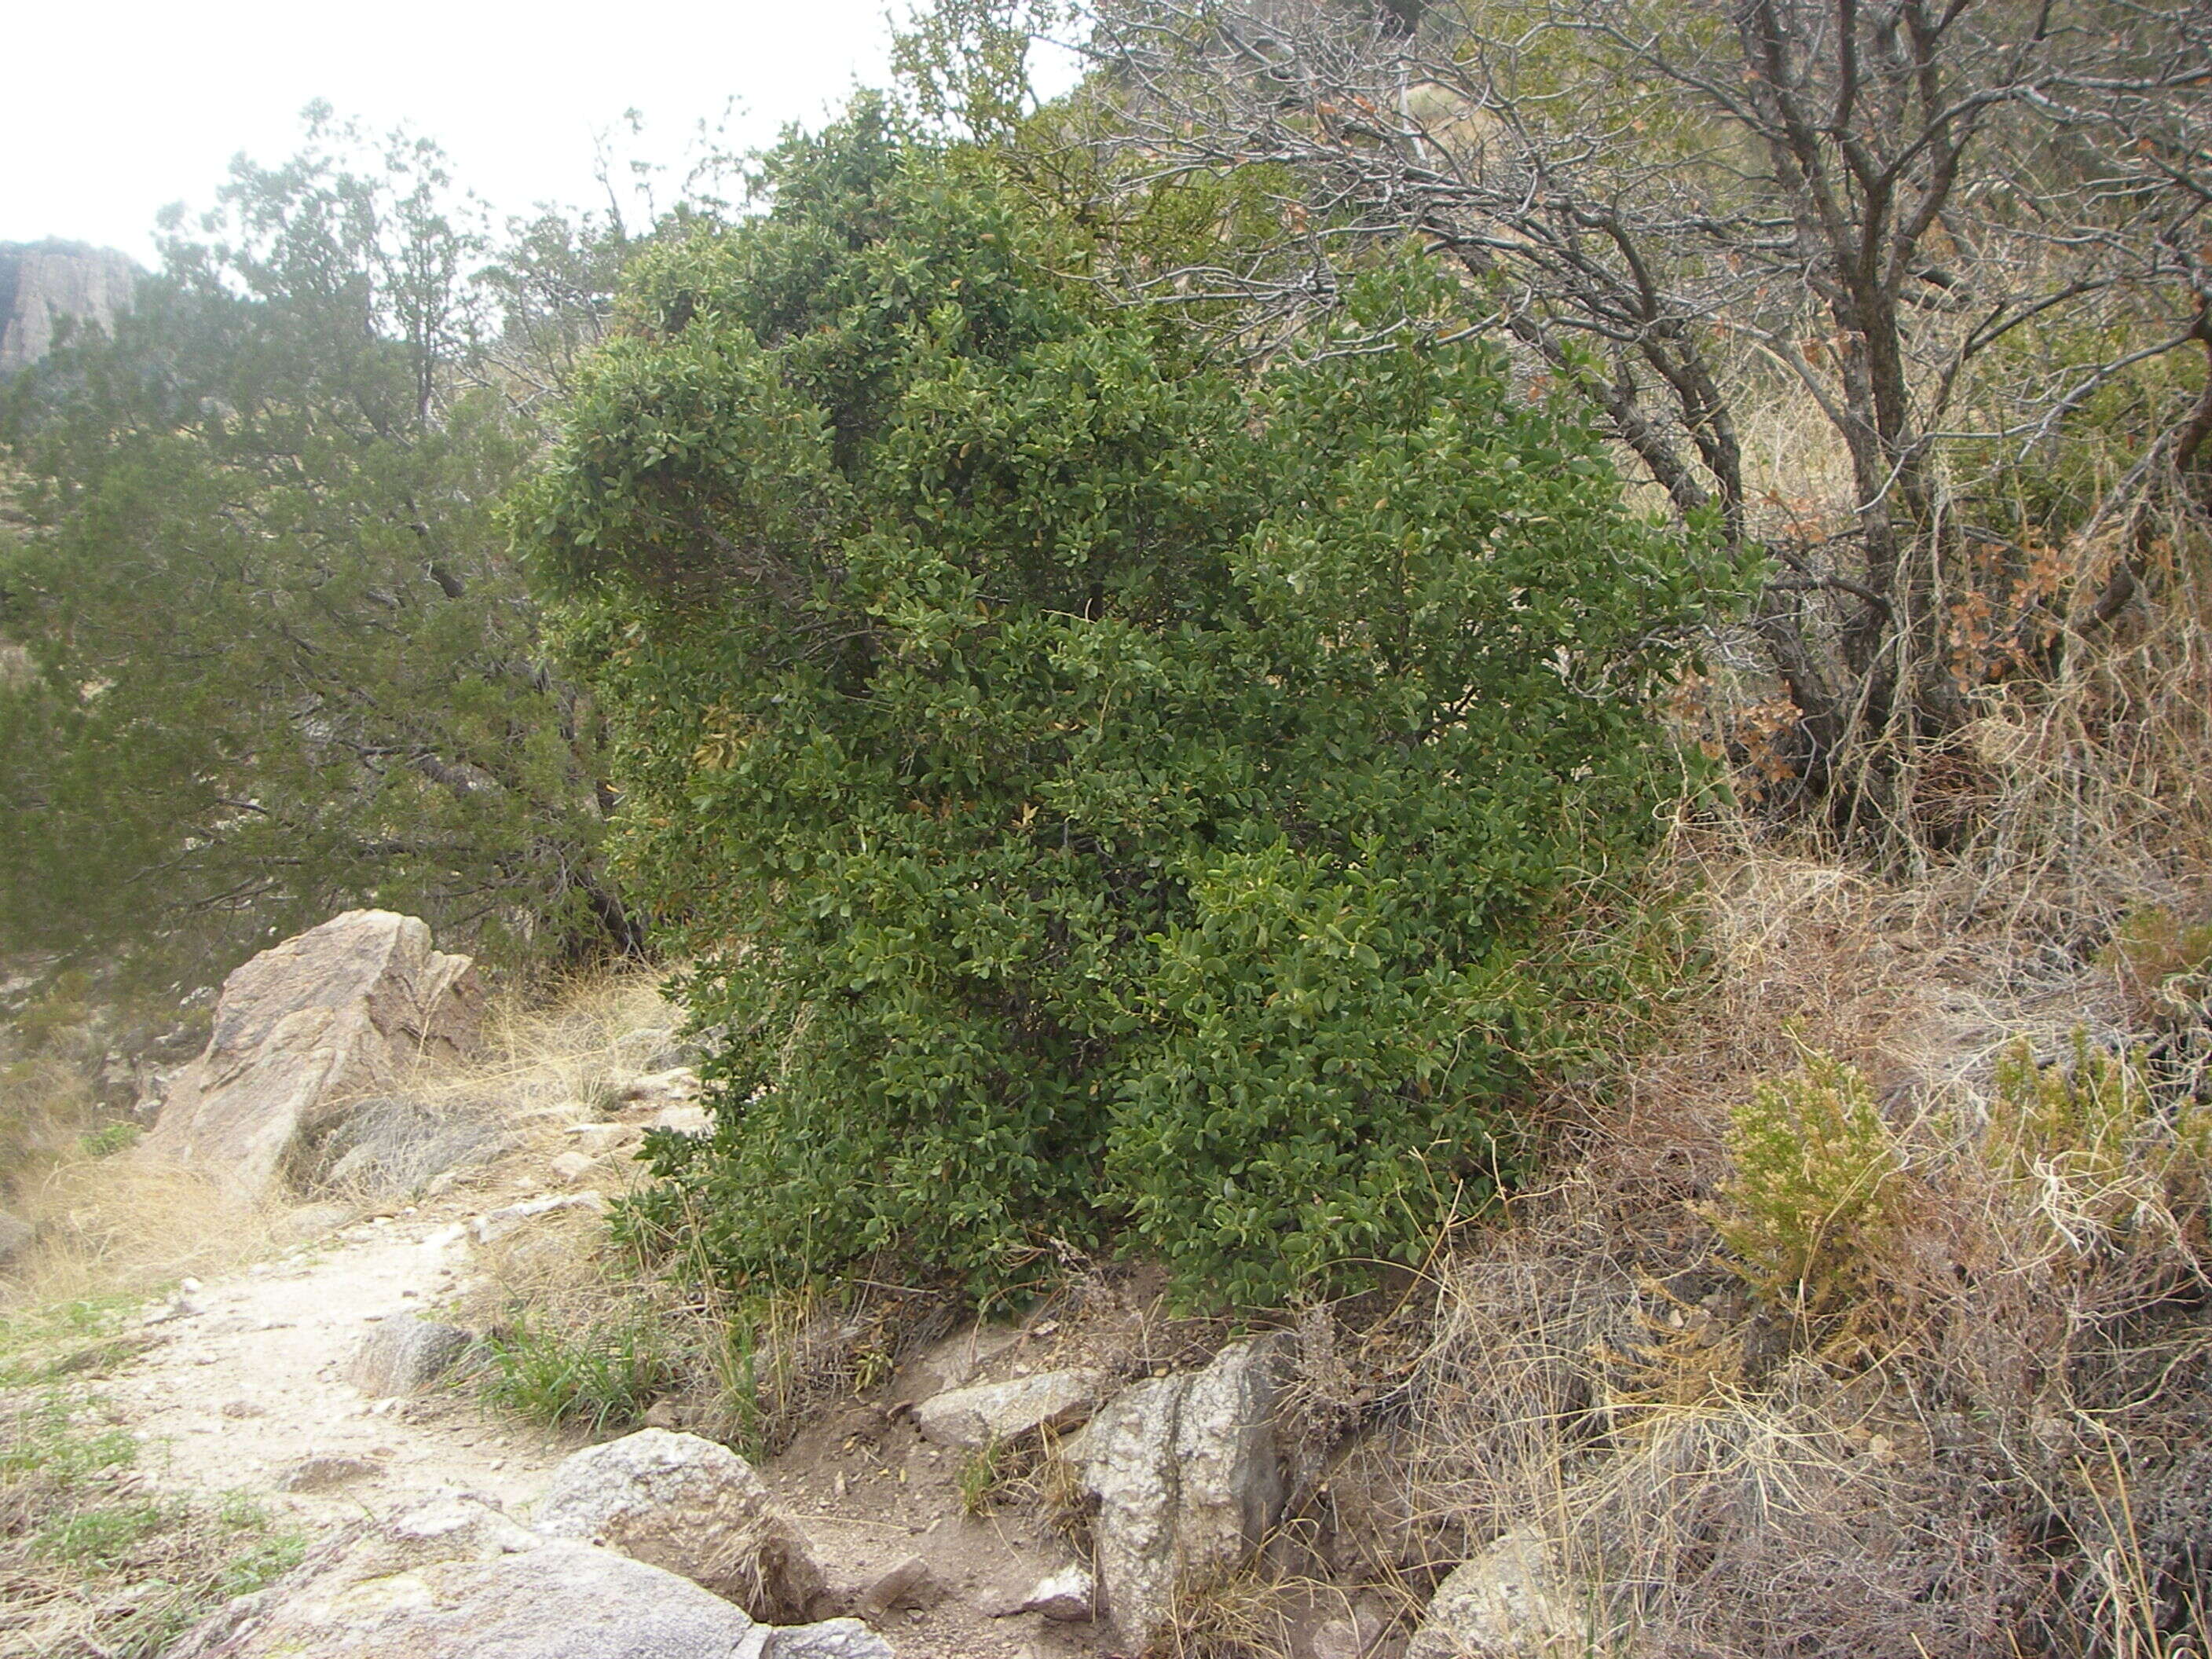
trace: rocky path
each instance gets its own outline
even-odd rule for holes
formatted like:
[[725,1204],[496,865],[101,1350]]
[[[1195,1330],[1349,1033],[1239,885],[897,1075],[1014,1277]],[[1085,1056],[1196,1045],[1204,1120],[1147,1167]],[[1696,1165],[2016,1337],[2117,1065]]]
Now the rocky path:
[[[374,1398],[348,1378],[352,1361],[383,1321],[410,1315],[434,1316],[471,1288],[474,1209],[450,1202],[343,1226],[277,1259],[185,1289],[145,1309],[123,1338],[143,1348],[108,1371],[98,1386],[111,1411],[145,1446],[141,1466],[158,1486],[179,1491],[246,1492],[321,1537],[348,1522],[400,1517],[441,1489],[476,1494],[526,1524],[557,1467],[584,1442],[531,1427],[479,1405],[464,1388],[436,1388],[408,1398]],[[904,1412],[854,1401],[830,1410],[762,1474],[848,1599],[904,1571],[914,1587],[870,1612],[901,1659],[1059,1659],[1106,1651],[1091,1626],[1002,1616],[1009,1597],[1067,1564],[1066,1546],[1030,1516],[964,1514],[958,1489],[959,1454],[923,1441]],[[981,1350],[950,1341],[902,1382],[922,1395],[969,1376]]]
[[468,1271],[469,1243],[462,1220],[419,1216],[391,1218],[348,1228],[318,1244],[236,1276],[185,1291],[151,1313],[143,1332],[155,1344],[113,1376],[102,1389],[147,1446],[146,1467],[163,1483],[215,1491],[241,1489],[265,1496],[271,1506],[315,1523],[379,1515],[439,1486],[463,1488],[517,1506],[532,1498],[569,1446],[447,1391],[410,1400],[370,1400],[343,1376],[348,1363],[382,1319],[432,1310],[457,1291]]
[[[137,1468],[171,1489],[252,1494],[317,1536],[303,1564],[276,1587],[227,1604],[175,1650],[195,1659],[456,1659],[463,1653],[556,1659],[1083,1659],[1182,1646],[1185,1633],[1248,1618],[1237,1578],[1285,1511],[1291,1468],[1273,1421],[1294,1346],[1284,1333],[1229,1342],[1216,1330],[1164,1338],[1154,1291],[1104,1283],[1020,1325],[970,1326],[819,1400],[788,1447],[760,1467],[692,1432],[683,1390],[652,1402],[645,1424],[597,1446],[520,1425],[478,1403],[463,1310],[503,1320],[513,1297],[553,1311],[580,1291],[564,1269],[592,1267],[602,1199],[637,1173],[624,1152],[648,1127],[704,1129],[696,1073],[674,1061],[670,1030],[591,1018],[583,1046],[509,1038],[497,1064],[465,1060],[481,1009],[466,960],[434,953],[419,921],[357,911],[263,953],[227,981],[210,1049],[174,1083],[147,1150],[270,1215],[287,1200],[289,1164],[335,1157],[306,1191],[410,1194],[368,1215],[332,1204],[283,1210],[288,1253],[179,1290],[99,1347],[106,1408],[145,1447]],[[309,1139],[337,1068],[348,1089],[414,1091],[343,1097],[339,1128]],[[1346,1644],[1301,1638],[1270,1646],[1297,1659],[1335,1659]]]

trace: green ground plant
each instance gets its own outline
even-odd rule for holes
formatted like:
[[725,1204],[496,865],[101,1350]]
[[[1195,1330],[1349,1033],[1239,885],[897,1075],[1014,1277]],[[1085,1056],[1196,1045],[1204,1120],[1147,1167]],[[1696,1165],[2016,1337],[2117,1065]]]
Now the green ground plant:
[[575,1427],[593,1433],[634,1425],[679,1376],[680,1367],[664,1325],[642,1310],[626,1317],[619,1314],[572,1330],[557,1329],[522,1317],[487,1338],[488,1363],[477,1386],[486,1402],[548,1427]]
[[1006,1478],[1010,1449],[994,1436],[982,1445],[971,1449],[964,1456],[957,1474],[957,1485],[963,1515],[972,1517],[988,1515],[992,1509],[997,1491]]
[[305,1550],[301,1534],[275,1523],[261,1505],[248,1497],[149,1493],[137,1473],[141,1445],[134,1436],[108,1419],[97,1397],[76,1387],[14,1387],[0,1396],[0,1574],[9,1589],[0,1626],[13,1652],[94,1654],[120,1659],[155,1659],[197,1618],[231,1598],[261,1589],[295,1565]]
[[82,1151],[90,1158],[104,1158],[128,1150],[137,1145],[144,1132],[139,1124],[125,1121],[117,1121],[103,1125],[82,1135],[79,1143]]
[[2148,1218],[2155,1228],[2202,1209],[2212,1164],[2212,1107],[2186,1093],[2154,1090],[2142,1050],[2122,1054],[2098,1048],[2078,1029],[2063,1060],[2040,1064],[2027,1040],[2017,1041],[2001,1059],[1981,1152],[1986,1166],[2029,1200],[2076,1254],[2120,1238]]
[[2205,1025],[2212,1002],[2212,921],[2188,923],[2164,906],[2144,906],[2130,913],[2116,930],[2106,956],[2131,1003],[2148,1022],[2169,1030]]
[[641,1237],[702,1225],[716,1269],[750,1286],[805,1282],[885,1251],[982,1292],[1037,1280],[1068,1250],[1133,1244],[1167,1261],[1191,1300],[1266,1304],[1304,1280],[1423,1257],[1440,1225],[1482,1203],[1518,1158],[1531,1053],[1558,1046],[1569,969],[1546,923],[1569,884],[1635,860],[1682,774],[1651,708],[1731,570],[1701,540],[1632,516],[1603,447],[1565,402],[1515,387],[1494,348],[1439,339],[1467,297],[1419,264],[1380,260],[1350,288],[1340,347],[1261,371],[1225,360],[1165,310],[1125,307],[1067,271],[1086,258],[1085,238],[1036,213],[974,155],[928,151],[868,106],[769,161],[772,214],[700,234],[647,262],[626,299],[627,326],[580,381],[561,444],[513,510],[518,541],[562,607],[568,652],[608,708],[622,775],[624,866],[673,947],[700,963],[686,989],[696,1019],[719,1030],[716,1136],[653,1141],[662,1186],[632,1214]]
[[1776,1082],[1762,1082],[1732,1112],[1726,1138],[1734,1172],[1708,1213],[1722,1243],[1748,1285],[1795,1313],[1831,1313],[1869,1291],[1884,1241],[1895,1224],[1895,1204],[1905,1164],[1898,1141],[1884,1122],[1863,1073],[1826,1054],[1811,1054],[1799,1073]]

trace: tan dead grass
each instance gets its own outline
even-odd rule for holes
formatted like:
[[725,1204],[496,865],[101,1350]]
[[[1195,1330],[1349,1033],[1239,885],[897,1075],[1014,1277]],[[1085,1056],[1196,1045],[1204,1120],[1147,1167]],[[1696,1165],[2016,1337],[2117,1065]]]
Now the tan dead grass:
[[[1995,907],[1944,872],[1903,884],[1770,848],[1741,830],[1684,836],[1677,856],[1701,896],[1714,974],[1667,1042],[1604,1097],[1584,1102],[1580,1147],[1551,1188],[1518,1200],[1510,1225],[1475,1235],[1437,1273],[1434,1335],[1411,1381],[1412,1425],[1386,1463],[1401,1486],[1372,1511],[1395,1531],[1399,1559],[1437,1572],[1513,1526],[1540,1525],[1574,1582],[1602,1589],[1609,1653],[1945,1656],[2021,1650],[2167,1656],[2206,1651],[2202,1592],[2212,1507],[2179,1496],[2206,1475],[2177,1455],[2212,1425],[2212,1328],[2200,1310],[2207,1282],[2203,1182],[2154,1114],[2122,1155],[2014,1157],[1991,1136],[2001,1060],[2024,1039],[2043,1060],[2065,1060],[2077,1032],[2109,1048],[2135,1039],[2118,981],[2087,953],[2054,951],[2049,923],[2099,915],[2107,930],[2130,902],[2176,891],[2174,859],[2153,886],[2083,883]],[[1756,1295],[1714,1233],[1710,1206],[1729,1173],[1729,1109],[1812,1050],[1836,1054],[1867,1073],[1900,1155],[1903,1183],[1862,1304],[1828,1318]],[[2154,839],[2112,813],[2100,834]]]
[[648,969],[611,969],[576,975],[548,986],[495,995],[488,1006],[482,1047],[465,1061],[424,1066],[389,1090],[447,1101],[487,1099],[497,1102],[503,1121],[527,1124],[553,1117],[572,1103],[601,1115],[613,1104],[613,1091],[642,1068],[625,1057],[623,1040],[646,1030],[673,1030],[683,1016],[661,994],[662,975]]
[[254,1204],[228,1194],[216,1183],[194,1173],[122,1156],[95,1159],[80,1158],[57,1164],[21,1194],[25,1218],[39,1228],[38,1243],[7,1286],[9,1304],[31,1308],[79,1299],[150,1293],[184,1277],[220,1274],[267,1257],[295,1239],[284,1231],[293,1206],[278,1203]]

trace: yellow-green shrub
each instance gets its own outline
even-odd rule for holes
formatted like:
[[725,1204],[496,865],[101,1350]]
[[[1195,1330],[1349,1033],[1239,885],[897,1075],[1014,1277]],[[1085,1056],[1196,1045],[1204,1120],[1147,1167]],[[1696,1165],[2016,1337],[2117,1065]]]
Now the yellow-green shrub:
[[2074,1222],[2088,1223],[2100,1232],[2127,1224],[2138,1215],[2196,1201],[2212,1151],[2212,1112],[2201,1103],[2184,1099],[2166,1110],[2145,1081],[2139,1056],[2124,1056],[2094,1048],[2077,1029],[2069,1064],[2039,1065],[2026,1039],[2014,1044],[1998,1064],[1990,1117],[1982,1140],[1983,1160],[2002,1179],[2035,1189],[2077,1248],[2088,1243]]
[[1796,1077],[1758,1085],[1751,1098],[1733,1109],[1726,1140],[1735,1170],[1708,1213],[1738,1273],[1758,1291],[1802,1313],[1830,1312],[1864,1288],[1881,1240],[1896,1227],[1896,1195],[1905,1161],[1862,1073],[1826,1054],[1814,1054]]

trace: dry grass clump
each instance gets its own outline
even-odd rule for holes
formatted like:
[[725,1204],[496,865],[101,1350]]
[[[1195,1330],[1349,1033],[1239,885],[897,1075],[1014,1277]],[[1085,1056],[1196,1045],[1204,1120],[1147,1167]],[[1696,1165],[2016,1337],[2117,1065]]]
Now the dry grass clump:
[[82,1156],[51,1166],[36,1182],[18,1190],[21,1215],[38,1228],[36,1243],[8,1276],[5,1306],[32,1307],[88,1297],[149,1294],[187,1275],[209,1277],[273,1255],[287,1239],[288,1206],[240,1200],[200,1175],[120,1155]]
[[2212,564],[2176,564],[2159,574],[2165,604],[2119,619],[2116,637],[2053,636],[2044,650],[2051,661],[2049,678],[1990,684],[1973,695],[1980,714],[1952,743],[1919,760],[1912,787],[1923,805],[1946,799],[1942,814],[1957,823],[1946,848],[1909,869],[1915,901],[1946,925],[2034,944],[2046,969],[2075,963],[2103,945],[2121,915],[2145,906],[2185,906],[2203,891],[2212,845]]
[[10,1190],[44,1166],[74,1152],[78,1139],[95,1119],[97,1108],[89,1080],[80,1066],[52,1053],[12,1057],[0,1050],[0,1180]]
[[412,1103],[433,1117],[487,1120],[514,1128],[611,1115],[621,1086],[646,1071],[677,1063],[682,1013],[662,995],[663,975],[649,970],[612,969],[573,976],[550,985],[513,988],[489,1000],[478,1048],[465,1060],[424,1065],[383,1089],[377,1097]]
[[2212,1583],[2212,1466],[2197,1449],[2212,1427],[2211,1109],[2184,1074],[2132,1043],[2128,1014],[2143,998],[2078,957],[2068,975],[2034,927],[1944,933],[1940,896],[1753,851],[1701,854],[1717,975],[1674,1040],[1601,1106],[1568,1172],[1440,1270],[1435,1334],[1412,1380],[1399,1512],[1407,1555],[1447,1566],[1510,1528],[1534,1524],[1602,1611],[1603,1648],[1620,1654],[1931,1656],[2007,1653],[2203,1656]]

